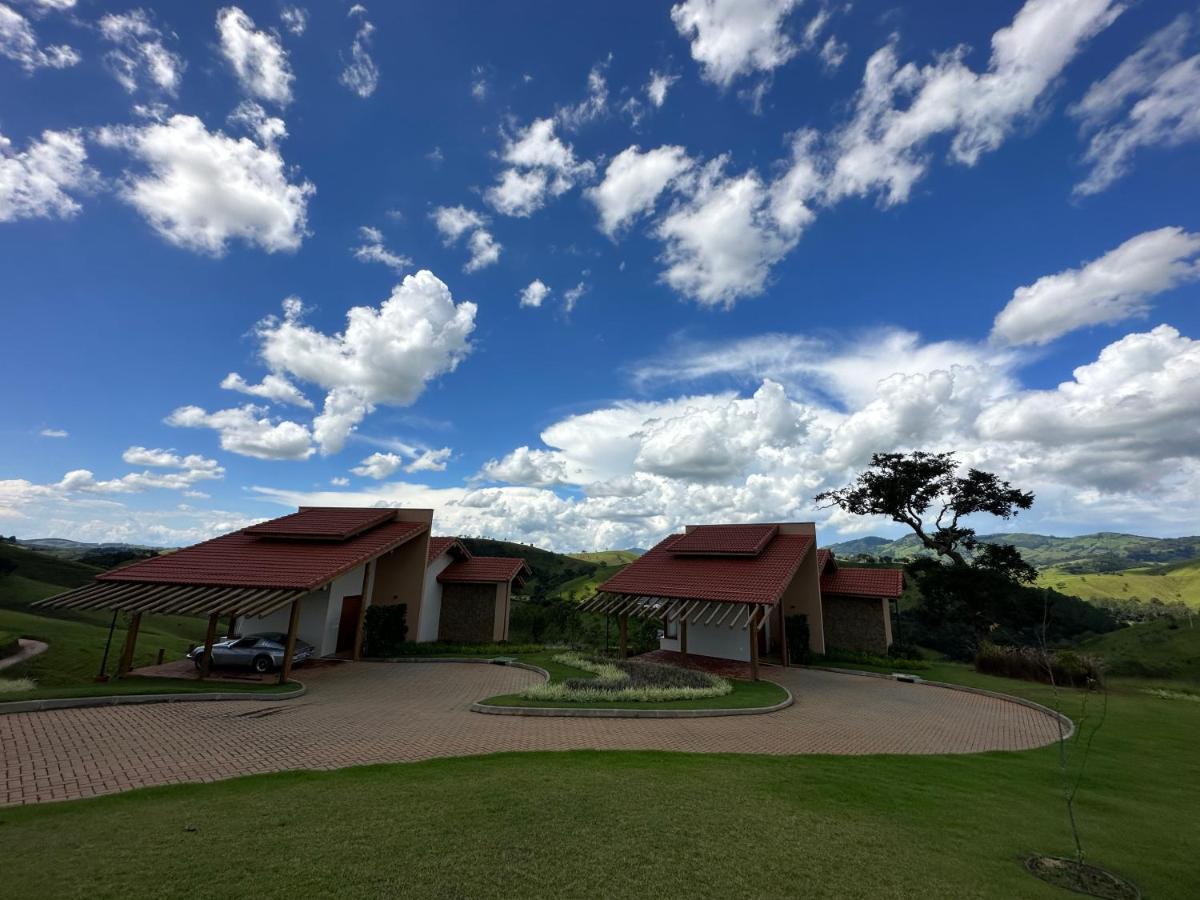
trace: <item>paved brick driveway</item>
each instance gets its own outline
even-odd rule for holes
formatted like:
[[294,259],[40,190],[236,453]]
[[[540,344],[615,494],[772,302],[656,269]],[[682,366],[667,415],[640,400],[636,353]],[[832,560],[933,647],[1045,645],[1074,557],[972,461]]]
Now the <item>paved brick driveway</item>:
[[787,686],[797,699],[793,707],[772,715],[668,720],[548,718],[480,715],[467,711],[472,700],[516,690],[539,679],[526,670],[487,665],[434,663],[416,664],[358,663],[307,673],[308,694],[294,701],[187,702],[0,715],[0,806],[106,794],[148,785],[212,781],[240,775],[295,769],[331,769],[366,763],[405,761],[503,751],[584,749],[651,749],[694,752],[742,752],[781,754],[956,753],[1037,747],[1057,739],[1057,724],[1049,716],[1023,706],[975,694],[817,671],[769,669],[765,675]]

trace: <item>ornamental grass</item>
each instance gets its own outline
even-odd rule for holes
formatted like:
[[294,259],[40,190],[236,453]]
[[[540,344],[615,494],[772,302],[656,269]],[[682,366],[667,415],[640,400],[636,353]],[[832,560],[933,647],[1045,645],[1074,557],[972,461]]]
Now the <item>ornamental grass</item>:
[[524,699],[569,702],[658,702],[712,698],[729,694],[733,689],[731,682],[712,674],[666,665],[635,660],[612,660],[575,653],[563,653],[554,657],[555,662],[592,673],[593,678],[568,678],[563,681],[539,685],[526,689],[521,695]]

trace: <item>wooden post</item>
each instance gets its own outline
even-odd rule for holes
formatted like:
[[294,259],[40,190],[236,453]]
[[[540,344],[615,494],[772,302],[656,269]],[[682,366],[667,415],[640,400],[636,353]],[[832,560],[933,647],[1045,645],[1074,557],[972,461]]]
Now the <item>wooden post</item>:
[[758,628],[757,628],[760,611],[756,606],[749,618],[750,652],[751,680],[755,681],[759,681]]
[[352,657],[355,662],[361,660],[365,626],[365,618],[367,610],[367,599],[364,597],[361,602],[359,614],[356,627]]
[[682,660],[685,664],[688,662],[688,624],[686,620],[682,620],[679,624],[679,631],[680,649]]
[[211,672],[212,666],[212,649],[215,642],[216,633],[219,620],[219,613],[214,612],[210,615],[207,628],[201,669],[199,674],[201,679],[207,678]]
[[623,659],[627,658],[628,652],[628,617],[625,613],[619,616],[619,657]]
[[238,616],[237,612],[230,612],[228,622],[227,636],[232,637],[236,637],[237,636],[236,624]]
[[784,609],[781,605],[779,608],[780,616],[780,636],[782,647],[782,658],[784,667],[790,666],[790,652],[787,638],[786,621],[786,614]]
[[134,613],[131,619],[127,631],[126,638],[120,659],[117,672],[118,676],[123,676],[132,668],[134,652],[141,620],[141,613]]
[[290,678],[298,627],[300,608],[300,600],[296,599],[291,606],[284,660],[279,677],[279,684],[285,684]]

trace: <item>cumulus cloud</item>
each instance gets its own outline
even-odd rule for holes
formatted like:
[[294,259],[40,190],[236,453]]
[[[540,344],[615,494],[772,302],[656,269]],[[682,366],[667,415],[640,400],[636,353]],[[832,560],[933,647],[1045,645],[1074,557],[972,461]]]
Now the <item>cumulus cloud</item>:
[[740,76],[759,72],[770,73],[793,57],[800,50],[785,30],[786,20],[800,0],[687,0],[672,7],[671,17],[679,34],[690,42],[691,55],[701,67],[702,77],[724,89]]
[[263,459],[294,460],[306,459],[313,454],[312,437],[307,426],[291,421],[272,421],[264,407],[249,405],[210,412],[200,407],[192,405],[177,408],[164,420],[168,425],[184,428],[209,428],[218,432],[220,445],[224,450],[242,455]]
[[[240,239],[270,252],[297,250],[307,233],[307,203],[316,188],[308,181],[291,182],[286,164],[274,143],[228,136],[219,130],[210,132],[198,117],[176,114],[165,121],[103,129],[98,136],[103,144],[124,148],[147,168],[140,172],[127,172],[120,192],[123,199],[135,207],[165,240],[182,247],[220,257],[231,240]],[[257,121],[258,134],[281,138],[286,132],[280,119],[265,118]]]
[[460,205],[452,207],[437,207],[430,215],[446,246],[456,244],[463,236],[467,235],[466,242],[471,255],[464,267],[464,271],[473,272],[493,264],[499,260],[502,247],[494,238],[487,226],[489,221],[484,215]]
[[[351,44],[350,57],[339,77],[339,82],[362,98],[370,97],[378,87],[379,77],[379,69],[370,53],[370,46],[375,25],[363,18]],[[349,15],[365,15],[365,9],[357,6],[350,10]]]
[[0,134],[0,223],[28,218],[69,218],[80,212],[80,204],[72,194],[88,189],[96,180],[97,173],[86,164],[87,154],[83,139],[77,131],[46,131],[42,133],[40,140],[31,141],[24,151],[15,150],[11,141]]
[[127,12],[106,14],[97,22],[102,39],[115,46],[104,57],[106,65],[123,88],[130,94],[144,86],[173,96],[177,93],[185,66],[181,56],[166,47],[163,33],[154,25],[151,14],[143,9],[134,9]]
[[522,446],[499,459],[492,459],[483,466],[479,476],[485,480],[543,487],[569,484],[570,480],[567,475],[565,461],[560,453],[544,450],[532,450],[527,446]]
[[286,30],[294,35],[299,36],[305,32],[308,22],[308,13],[304,8],[297,6],[284,6],[280,12],[280,19]]
[[360,465],[351,469],[352,473],[360,476],[381,479],[388,477],[400,469],[403,464],[403,457],[397,454],[376,452],[364,459]]
[[8,5],[0,2],[0,55],[15,62],[29,74],[40,68],[68,68],[79,63],[82,57],[68,45],[41,46],[30,21]]
[[543,282],[539,279],[535,279],[520,292],[520,297],[519,306],[536,308],[541,307],[542,303],[550,295],[550,288]]
[[992,333],[993,338],[1015,344],[1045,344],[1073,330],[1094,325],[1111,323],[1146,314],[1151,298],[1186,282],[1200,279],[1200,234],[1187,232],[1178,227],[1167,227],[1137,235],[1106,254],[1079,267],[1039,278],[1034,284],[1017,288],[1009,302],[996,318]]
[[1184,56],[1189,43],[1195,44],[1196,16],[1184,14],[1155,34],[1107,76],[1093,84],[1080,102],[1070,110],[1081,122],[1081,131],[1091,137],[1083,160],[1091,166],[1090,174],[1074,188],[1077,195],[1088,195],[1101,192],[1131,169],[1134,156],[1143,149],[1156,146],[1174,147],[1200,138],[1200,110],[1195,99],[1200,93],[1200,53]]
[[239,373],[231,372],[219,383],[222,388],[284,404],[290,404],[312,409],[313,404],[298,388],[284,376],[274,373],[269,373],[257,384],[248,383]]
[[536,120],[513,136],[507,137],[501,157],[508,167],[502,172],[498,182],[485,192],[485,199],[497,211],[508,216],[527,217],[545,205],[548,199],[559,196],[572,188],[577,182],[591,178],[594,173],[594,165],[589,161],[578,162],[572,146],[563,142],[555,133],[555,118],[545,118]]
[[275,32],[257,29],[253,20],[238,7],[226,7],[218,11],[216,21],[221,51],[235,74],[244,91],[254,97],[284,106],[291,102],[293,76],[288,56]]
[[404,455],[393,452],[376,452],[364,459],[360,465],[350,470],[353,474],[378,480],[386,479],[401,470],[408,473],[444,471],[452,452],[450,448],[422,449],[407,447]]
[[660,108],[664,105],[668,92],[673,84],[680,79],[678,75],[658,71],[652,69],[645,87],[645,91],[650,101],[656,108]]
[[384,236],[379,229],[368,226],[364,226],[359,229],[360,241],[359,245],[351,249],[355,258],[362,262],[375,262],[382,263],[398,273],[413,265],[413,261],[408,257],[393,252],[384,245]]
[[638,216],[652,209],[661,194],[678,178],[693,167],[693,163],[682,146],[666,145],[643,152],[634,144],[618,154],[607,166],[603,180],[585,192],[600,213],[602,230],[611,237]]

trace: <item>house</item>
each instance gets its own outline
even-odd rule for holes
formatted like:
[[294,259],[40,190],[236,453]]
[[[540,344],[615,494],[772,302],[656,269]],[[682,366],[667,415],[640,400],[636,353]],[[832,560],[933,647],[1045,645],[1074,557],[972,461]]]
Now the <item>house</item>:
[[[145,613],[208,616],[207,647],[215,640],[220,619],[228,617],[230,634],[277,632],[309,642],[318,656],[360,657],[366,609],[373,605],[405,605],[410,641],[506,641],[512,598],[530,572],[522,559],[474,556],[458,539],[431,537],[432,509],[301,507],[297,512],[102,574],[90,585],[42,601],[46,607],[123,611],[132,614],[118,673],[129,670],[141,617]],[[281,677],[286,678],[290,655]]]
[[770,654],[787,663],[787,618],[803,614],[809,627],[809,648],[817,654],[835,648],[884,654],[892,641],[889,602],[904,590],[901,570],[840,567],[831,552],[817,549],[814,523],[780,523],[688,526],[684,533],[670,535],[613,577],[598,586],[596,596],[583,604],[585,610],[618,616],[621,650],[625,654],[628,616],[663,622],[662,650],[749,662],[756,678],[759,658]]

